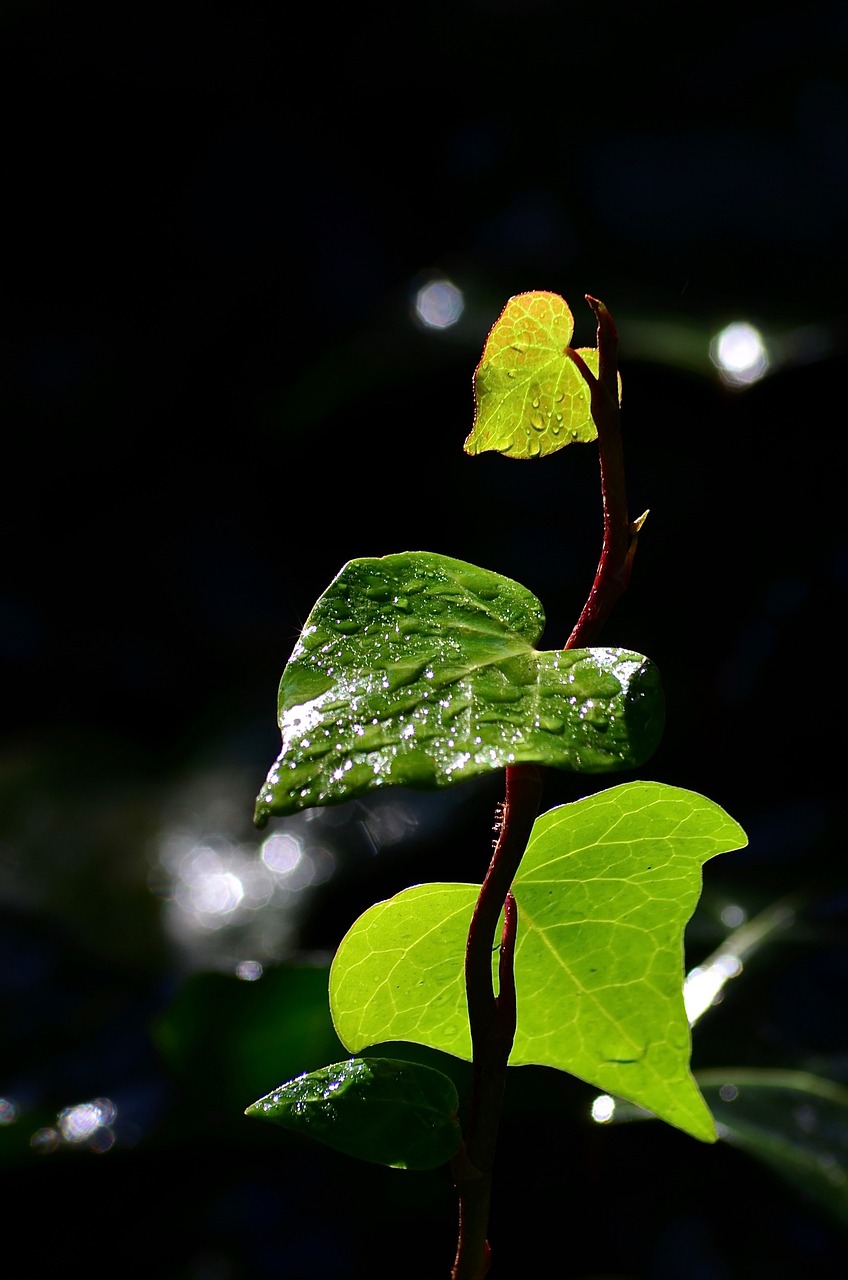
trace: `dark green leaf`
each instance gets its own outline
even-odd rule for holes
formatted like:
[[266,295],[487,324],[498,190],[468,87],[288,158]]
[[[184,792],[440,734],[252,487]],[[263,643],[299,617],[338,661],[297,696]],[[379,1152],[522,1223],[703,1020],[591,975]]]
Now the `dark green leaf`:
[[262,1118],[316,1139],[344,1153],[390,1167],[425,1170],[447,1163],[460,1147],[461,1134],[457,1117],[458,1097],[454,1083],[439,1071],[419,1064],[386,1058],[351,1058],[302,1075],[273,1091],[247,1108],[245,1114]]
[[339,1057],[346,1051],[335,1033],[327,1003],[328,967],[292,964],[268,968],[259,981],[247,982],[221,972],[201,972],[190,975],[152,1027],[157,1046],[173,1075],[187,1082],[198,1105],[224,1106],[238,1115],[246,1097],[255,1096],[270,1080],[295,1074],[307,1062]]
[[720,1137],[760,1161],[845,1226],[848,1226],[848,1088],[810,1072],[768,1068],[727,1068],[699,1072],[696,1077],[715,1115]]
[[312,610],[281,680],[278,708],[283,747],[257,799],[255,821],[261,827],[271,815],[287,815],[307,807],[343,801],[389,784],[435,789],[515,763],[535,763],[593,774],[638,766],[654,752],[663,728],[663,699],[657,669],[642,655],[618,647],[544,652],[533,648],[545,626],[542,605],[531,592],[512,580],[459,560],[423,552],[408,552],[377,559],[355,559],[345,565]]

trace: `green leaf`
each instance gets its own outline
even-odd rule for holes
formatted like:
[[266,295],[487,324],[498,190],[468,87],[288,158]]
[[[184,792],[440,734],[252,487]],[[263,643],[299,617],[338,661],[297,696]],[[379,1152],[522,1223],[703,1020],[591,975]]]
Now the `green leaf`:
[[[591,412],[591,395],[588,383],[567,353],[573,334],[573,316],[565,300],[554,292],[534,291],[511,297],[490,332],[474,376],[475,414],[472,430],[464,444],[465,451],[471,455],[493,450],[511,457],[526,459],[550,454],[576,441],[589,442],[598,436]],[[595,348],[577,348],[590,370],[598,376],[598,353]]]
[[720,1137],[769,1167],[773,1172],[838,1221],[844,1227],[848,1227],[848,1171],[845,1154],[848,1143],[848,1089],[832,1080],[804,1071],[760,1068],[729,1068],[697,1072],[697,1079],[714,1111]]
[[188,975],[164,1011],[153,1021],[151,1028],[158,1050],[173,1077],[186,1083],[198,1114],[205,1115],[208,1108],[240,1109],[246,1097],[255,1096],[272,1080],[296,1074],[307,1061],[328,1061],[346,1053],[334,1030],[327,1002],[329,965],[283,964],[267,968],[260,981],[248,982],[222,972],[199,972]]
[[303,1074],[274,1090],[247,1108],[244,1114],[265,1119],[318,1140],[346,1154],[390,1167],[423,1170],[435,1168],[449,1161],[460,1147],[461,1135],[457,1114],[458,1096],[454,1083],[443,1073],[420,1064],[385,1058],[353,1058]]
[[[518,1023],[510,1063],[552,1066],[648,1109],[660,1118],[703,1141],[715,1141],[714,1122],[690,1073],[691,1035],[683,999],[683,932],[700,896],[703,862],[720,853],[745,846],[746,834],[719,806],[699,794],[653,782],[627,783],[548,811],[537,820],[513,886],[519,916],[515,960]],[[339,1038],[352,1053],[378,1042],[407,1040],[470,1059],[471,1047],[465,1000],[463,962],[465,942],[479,886],[458,884],[419,885],[369,909],[352,926],[335,955],[330,974],[331,1013]]]
[[256,801],[256,824],[312,806],[341,802],[388,784],[437,789],[521,761],[592,773],[638,766],[656,749],[663,727],[663,699],[657,669],[642,655],[618,648],[538,652],[534,647],[544,627],[543,607],[533,594],[514,581],[456,559],[423,552],[408,552],[380,558],[352,560],[346,564],[313,608],[282,676],[277,706],[283,746]]
[[[719,1138],[759,1162],[789,1186],[793,1187],[809,1205],[833,1218],[843,1228],[848,1227],[848,1169],[844,1155],[848,1144],[848,1089],[836,1081],[808,1071],[782,1068],[730,1067],[695,1071],[695,1078],[714,1115]],[[656,1118],[650,1112],[614,1098],[606,1098],[602,1117],[593,1113],[600,1123],[617,1125]]]
[[331,966],[329,983],[331,1016],[339,1039],[352,1053],[379,1042],[404,1041],[423,1044],[461,1058],[472,1059],[465,991],[464,952],[471,916],[481,886],[458,883],[428,883],[411,887],[367,909],[355,922],[339,945]]

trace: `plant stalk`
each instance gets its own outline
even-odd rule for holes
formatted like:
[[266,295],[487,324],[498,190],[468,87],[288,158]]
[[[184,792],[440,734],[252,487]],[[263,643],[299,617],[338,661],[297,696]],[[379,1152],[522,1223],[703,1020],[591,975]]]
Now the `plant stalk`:
[[[542,788],[542,770],[534,765],[519,765],[506,769],[506,796],[497,844],[472,917],[466,948],[465,973],[472,1042],[473,1070],[469,1120],[461,1153],[453,1162],[452,1171],[459,1198],[459,1233],[452,1280],[482,1280],[489,1270],[490,1254],[487,1237],[495,1147],[510,1054],[516,1026],[516,1005],[513,962],[518,910],[509,888],[525,849],[538,810]],[[502,909],[504,917],[498,966],[498,995],[493,994],[492,943]]]
[[[473,1057],[471,1098],[465,1140],[451,1167],[459,1201],[458,1247],[450,1280],[483,1280],[491,1266],[491,1250],[487,1239],[494,1157],[509,1059],[516,1028],[516,1001],[513,966],[518,913],[510,888],[526,848],[540,805],[545,769],[523,764],[507,767],[498,839],[473,914],[466,943],[465,978]],[[629,583],[638,535],[644,516],[632,524],[628,517],[618,397],[617,330],[604,304],[586,294],[597,321],[599,361],[597,379],[577,352],[567,347],[566,353],[577,365],[590,387],[592,415],[597,427],[603,508],[603,537],[601,554],[590,593],[565,648],[586,647],[594,642],[613,607]],[[504,915],[498,970],[498,994],[493,990],[492,953],[500,914]]]
[[586,647],[594,643],[613,607],[629,584],[639,531],[648,512],[632,523],[629,518],[625,483],[624,460],[620,421],[617,358],[618,334],[611,315],[603,303],[586,294],[586,299],[596,316],[599,363],[597,379],[576,350],[567,347],[566,353],[578,367],[590,387],[592,416],[597,428],[603,511],[603,534],[602,549],[593,584],[582,611],[565,647]]

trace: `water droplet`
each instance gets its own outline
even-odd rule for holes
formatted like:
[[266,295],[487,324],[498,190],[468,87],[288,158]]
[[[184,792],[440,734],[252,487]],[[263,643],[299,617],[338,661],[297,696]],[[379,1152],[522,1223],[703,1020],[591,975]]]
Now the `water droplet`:
[[330,638],[327,631],[314,627],[304,631],[301,636],[300,643],[305,650],[310,652],[326,644]]
[[565,724],[563,720],[559,718],[540,716],[538,722],[539,728],[547,732],[558,734],[563,732],[565,728]]
[[541,416],[534,414],[530,420],[531,426],[538,431],[544,430],[545,424]]
[[515,703],[521,700],[523,695],[521,690],[511,685],[505,684],[500,686],[486,687],[485,692],[485,699],[488,702],[503,703]]
[[509,369],[511,370],[507,370],[507,377],[511,379],[515,378],[515,374],[514,370]]
[[386,600],[391,594],[391,589],[384,584],[376,581],[364,589],[366,597],[375,600]]
[[533,408],[538,409],[540,406],[540,400],[537,396],[532,402]]

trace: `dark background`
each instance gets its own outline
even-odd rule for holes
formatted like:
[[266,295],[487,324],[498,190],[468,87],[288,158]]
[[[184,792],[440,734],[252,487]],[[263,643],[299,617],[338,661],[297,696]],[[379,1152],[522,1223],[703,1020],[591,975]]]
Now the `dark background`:
[[[569,449],[535,465],[461,450],[473,418],[472,375],[489,328],[510,295],[539,287],[564,294],[575,312],[577,344],[595,341],[586,292],[604,300],[619,326],[630,509],[650,509],[631,586],[603,636],[654,658],[669,698],[666,738],[643,775],[700,791],[727,808],[749,833],[749,848],[706,867],[704,899],[687,938],[687,965],[719,943],[728,903],[751,915],[792,894],[806,903],[795,928],[740,977],[695,1033],[694,1066],[781,1065],[848,1079],[846,1025],[843,610],[848,582],[843,401],[848,180],[848,13],[835,2],[779,11],[744,5],[567,7],[552,0],[434,3],[418,9],[222,3],[157,7],[8,1],[0,7],[5,232],[1,267],[4,574],[0,580],[0,868],[4,1207],[8,1280],[62,1267],[187,1280],[446,1276],[453,1253],[455,1205],[445,1178],[365,1167],[242,1117],[247,1103],[332,1050],[324,967],[345,929],[369,903],[421,879],[482,877],[499,781],[323,813],[292,828],[319,852],[313,884],[247,912],[199,918],[179,850],[258,863],[252,801],[279,747],[274,708],[279,675],[311,606],[348,558],[418,549],[447,553],[519,579],[545,604],[548,647],[562,646],[589,589],[601,541],[596,452]],[[494,1276],[556,1274],[567,1280],[713,1280],[843,1275],[846,1231],[825,1207],[726,1142],[708,1148],[654,1123],[598,1128],[586,1118],[593,1091],[578,1082],[523,1068],[509,1083],[493,1220]],[[773,355],[769,375],[742,391],[723,385],[708,355],[712,336],[734,319],[758,325]],[[427,331],[412,316],[416,289],[443,276],[462,289],[465,307],[455,327]],[[62,1111],[105,1098],[117,1112],[89,1143],[61,1140]],[[552,777],[545,807],[597,788]],[[836,1138],[836,1185],[845,1166],[844,1128]]]

